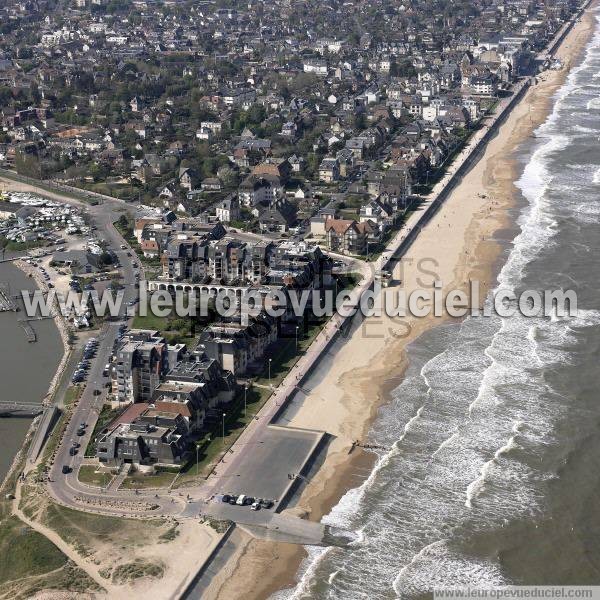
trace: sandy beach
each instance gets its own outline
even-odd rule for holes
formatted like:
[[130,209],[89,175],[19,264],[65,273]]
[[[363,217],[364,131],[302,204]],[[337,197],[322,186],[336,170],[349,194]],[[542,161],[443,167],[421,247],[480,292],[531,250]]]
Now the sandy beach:
[[[434,279],[441,280],[444,290],[468,288],[470,280],[479,281],[483,300],[489,285],[493,284],[502,246],[494,237],[495,232],[514,226],[509,213],[518,200],[518,191],[513,183],[517,177],[515,156],[518,148],[545,119],[552,105],[553,94],[564,82],[572,65],[576,63],[595,26],[595,16],[589,9],[565,39],[555,55],[563,61],[563,70],[545,72],[511,113],[487,147],[481,160],[471,169],[435,216],[423,230],[394,272],[394,286],[402,285],[408,294],[413,289],[431,287]],[[347,490],[357,486],[373,464],[374,456],[359,450],[349,454],[353,441],[364,438],[379,406],[388,400],[390,391],[399,385],[406,362],[406,347],[423,332],[451,317],[400,318],[392,319],[385,316],[366,319],[336,355],[331,368],[322,380],[303,401],[289,425],[325,430],[335,436],[329,447],[323,466],[306,487],[292,512],[316,521],[329,512]],[[228,563],[213,580],[205,598],[265,598],[276,591],[294,584],[297,570],[306,554],[302,547],[259,541],[246,537]],[[390,294],[398,290],[390,287],[382,293]]]

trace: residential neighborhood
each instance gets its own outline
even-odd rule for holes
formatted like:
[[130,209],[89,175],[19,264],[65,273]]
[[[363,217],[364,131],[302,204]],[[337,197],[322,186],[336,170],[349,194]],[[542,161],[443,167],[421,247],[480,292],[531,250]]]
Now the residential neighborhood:
[[[25,4],[10,2],[3,4],[0,46],[0,165],[21,173],[134,202],[251,231],[284,235],[319,235],[336,251],[365,254],[367,244],[374,249],[440,176],[446,163],[460,148],[514,81],[530,70],[531,59],[572,10],[573,2],[494,1],[454,5],[451,13],[440,11],[433,16],[417,2],[335,3],[339,11],[314,3],[275,2],[256,11],[246,6],[145,1],[76,0],[58,3],[58,11],[47,12],[52,0],[39,0]],[[311,227],[311,220],[325,209],[336,225]],[[164,251],[159,242],[145,241],[145,250],[154,254]],[[342,229],[360,241],[338,240]],[[352,23],[342,15],[352,12]]]

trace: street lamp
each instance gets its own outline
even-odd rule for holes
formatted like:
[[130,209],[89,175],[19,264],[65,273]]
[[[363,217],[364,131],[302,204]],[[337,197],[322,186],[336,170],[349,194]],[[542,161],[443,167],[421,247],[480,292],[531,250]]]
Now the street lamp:
[[296,348],[296,352],[298,352],[298,332],[299,328],[297,325],[295,328],[295,336]]
[[222,434],[223,442],[223,446],[225,443],[225,421],[226,413],[223,413],[222,416],[222,428],[223,436]]
[[244,418],[246,418],[247,414],[247,393],[248,387],[246,384],[244,387]]
[[196,443],[196,476],[198,476],[199,466],[199,450],[200,444]]
[[268,360],[268,364],[269,382],[269,386],[272,386],[271,379],[271,364],[272,360],[270,357]]

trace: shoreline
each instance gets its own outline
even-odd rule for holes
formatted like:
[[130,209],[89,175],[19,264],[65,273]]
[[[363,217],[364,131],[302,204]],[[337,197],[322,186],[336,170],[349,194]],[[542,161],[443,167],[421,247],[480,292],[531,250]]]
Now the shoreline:
[[[555,101],[554,94],[563,84],[593,33],[595,20],[592,3],[564,38],[554,54],[565,64],[561,71],[546,71],[538,77],[539,84],[530,87],[486,146],[483,156],[467,172],[400,262],[399,276],[408,291],[421,273],[406,260],[435,259],[438,263],[437,270],[445,288],[466,287],[470,278],[482,281],[482,299],[495,279],[506,243],[495,239],[498,232],[515,226],[510,214],[517,204],[520,193],[513,183],[518,178],[516,156],[520,147],[547,117]],[[324,428],[335,436],[323,463],[290,512],[318,521],[335,506],[346,492],[361,485],[377,461],[377,455],[358,449],[348,456],[348,445],[356,439],[365,439],[381,405],[390,401],[392,392],[401,382],[408,362],[407,347],[428,329],[448,322],[448,318],[410,319],[410,330],[399,340],[390,328],[398,324],[384,317],[377,322],[367,319],[337,352],[329,371],[306,397],[290,421],[289,426]],[[243,593],[250,598],[263,598],[297,583],[296,575],[307,553],[302,547],[255,540],[246,536],[228,563],[211,581],[207,598],[229,598]],[[457,232],[450,240],[440,240],[436,229],[447,226]],[[381,334],[377,341],[360,334]],[[385,380],[389,373],[393,373],[392,380]]]
[[[51,405],[51,400],[57,389],[69,359],[71,351],[68,341],[68,328],[59,312],[56,308],[52,321],[57,329],[62,343],[62,356],[54,374],[50,380],[46,392],[40,401],[40,405],[46,407]],[[14,475],[16,469],[21,467],[26,471],[28,466],[27,455],[24,450],[33,438],[41,420],[41,416],[37,415],[31,422],[27,430],[23,441],[17,450],[5,474],[0,481],[0,489],[4,488],[7,483]],[[48,291],[46,284],[33,267],[21,260],[16,260],[12,264],[24,274],[35,282],[37,289],[44,291]]]

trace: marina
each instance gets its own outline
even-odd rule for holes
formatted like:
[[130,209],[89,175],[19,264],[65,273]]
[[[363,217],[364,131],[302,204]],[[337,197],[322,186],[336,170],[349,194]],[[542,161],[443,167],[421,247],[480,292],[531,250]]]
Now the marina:
[[[29,427],[31,419],[41,410],[41,403],[48,390],[50,382],[55,373],[62,354],[62,342],[57,328],[53,320],[48,319],[34,323],[37,343],[29,343],[19,321],[21,313],[6,311],[0,313],[0,334],[5,342],[0,363],[0,378],[2,382],[2,389],[0,393],[0,409],[10,417],[18,415],[18,418],[0,418],[0,433],[3,451],[0,461],[0,475],[4,475],[21,445]],[[17,290],[36,290],[35,282],[9,261],[0,263],[0,282],[11,291],[9,295],[13,298]],[[25,405],[14,407],[15,402]],[[8,251],[5,258],[9,258]]]
[[0,284],[0,312],[13,311],[15,312],[19,310],[18,306],[13,298],[10,294],[9,287],[3,284]]

